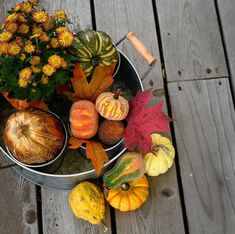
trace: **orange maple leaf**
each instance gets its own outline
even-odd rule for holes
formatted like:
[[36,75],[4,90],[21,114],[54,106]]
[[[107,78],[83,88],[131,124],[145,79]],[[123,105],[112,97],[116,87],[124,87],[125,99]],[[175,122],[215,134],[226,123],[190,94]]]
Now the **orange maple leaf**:
[[94,168],[96,172],[96,173],[98,177],[105,163],[109,161],[109,160],[108,156],[103,147],[101,143],[94,141],[90,140],[86,140],[80,139],[73,137],[72,136],[69,140],[69,144],[70,144],[69,148],[71,149],[75,149],[79,148],[84,142],[86,145],[86,151],[87,159],[88,157],[91,161]]
[[110,65],[111,66],[104,66],[98,65],[95,69],[90,82],[89,83],[86,77],[86,76],[79,63],[76,63],[74,68],[73,71],[73,78],[71,78],[71,82],[73,87],[73,92],[66,92],[68,91],[63,92],[72,102],[76,101],[80,99],[91,100],[89,101],[95,102],[95,101],[99,94],[103,92],[112,85],[113,81],[112,75],[114,71],[116,65],[115,63]]

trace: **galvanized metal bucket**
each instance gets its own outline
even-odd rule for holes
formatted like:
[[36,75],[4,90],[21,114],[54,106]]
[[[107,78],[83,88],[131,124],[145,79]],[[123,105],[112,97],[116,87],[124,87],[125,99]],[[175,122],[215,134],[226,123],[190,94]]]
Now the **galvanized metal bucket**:
[[[74,187],[77,183],[84,180],[88,180],[97,179],[97,177],[94,169],[91,168],[82,172],[77,171],[76,173],[64,174],[57,174],[58,170],[65,159],[69,157],[68,152],[60,155],[60,160],[56,160],[57,163],[53,163],[54,169],[50,165],[50,169],[45,167],[40,169],[31,168],[25,165],[21,164],[13,157],[8,153],[6,148],[4,144],[0,141],[0,150],[4,155],[9,165],[3,166],[2,169],[7,168],[12,166],[15,170],[17,172],[26,179],[33,183],[44,187],[60,189],[70,189]],[[134,94],[136,94],[139,90],[143,91],[143,86],[141,82],[152,68],[153,64],[151,64],[148,70],[143,74],[141,78],[138,74],[134,66],[124,54],[123,52],[119,51],[120,55],[120,66],[115,77],[121,76],[127,77],[126,81]],[[124,145],[124,138],[114,147],[110,147],[109,152],[110,161],[104,165],[101,175],[112,166],[116,159],[120,157],[124,153],[126,149]],[[126,37],[126,36],[117,43],[118,44],[123,41]],[[82,160],[87,160],[86,158]]]

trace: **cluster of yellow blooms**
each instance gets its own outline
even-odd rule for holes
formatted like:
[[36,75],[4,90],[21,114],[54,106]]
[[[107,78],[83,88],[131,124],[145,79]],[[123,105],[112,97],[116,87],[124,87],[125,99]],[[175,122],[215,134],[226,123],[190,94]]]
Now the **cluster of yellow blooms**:
[[[23,2],[15,6],[15,7],[7,17],[0,31],[0,56],[7,58],[7,57],[12,56],[20,60],[18,61],[23,64],[19,74],[18,85],[22,88],[26,88],[30,84],[34,83],[34,86],[48,84],[50,81],[50,77],[59,69],[67,69],[67,62],[65,56],[63,59],[63,50],[73,44],[74,36],[72,32],[65,26],[67,21],[68,21],[67,16],[64,10],[57,10],[54,14],[50,16],[43,10],[37,10],[38,0],[28,0],[27,2]],[[32,92],[36,89],[32,88]]]

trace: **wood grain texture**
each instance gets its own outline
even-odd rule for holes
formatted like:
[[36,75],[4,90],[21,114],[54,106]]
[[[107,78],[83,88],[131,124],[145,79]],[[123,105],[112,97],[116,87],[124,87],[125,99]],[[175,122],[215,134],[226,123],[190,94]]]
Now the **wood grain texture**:
[[[34,234],[38,233],[37,213],[36,194],[36,186],[22,178],[12,168],[8,168],[0,171],[0,188],[1,186],[0,207],[1,212],[0,219],[0,229],[1,234],[10,234],[15,233],[30,234],[30,233]],[[0,161],[3,165],[7,164],[3,157],[0,153]]]
[[[81,219],[77,219],[73,214],[68,204],[68,196],[70,191],[66,191],[49,189],[42,189],[42,201],[43,201],[42,205],[43,227],[43,233],[46,234],[66,234],[64,233],[72,234],[103,233],[103,225],[93,225],[88,222]],[[109,228],[107,233],[111,233],[110,219],[109,212],[109,208],[107,205],[106,210],[106,217],[104,222]]]
[[[2,234],[7,234],[18,233],[27,234],[31,233],[34,234],[38,233],[37,213],[36,192],[36,186],[27,181],[21,177],[11,168],[3,170],[0,171],[0,183],[1,191],[0,208],[1,212],[0,219],[0,229]],[[6,1],[4,0],[0,2],[0,22],[2,23],[7,14],[7,11],[19,1]],[[7,164],[3,157],[3,156],[0,152],[0,161],[3,165]],[[1,109],[0,114],[1,114]]]
[[214,0],[177,0],[179,1],[171,0],[167,1],[163,0],[157,0],[156,3],[160,27],[166,71],[168,81],[200,79],[215,77],[224,77],[228,75],[223,48],[217,17],[215,9]]
[[[178,185],[176,176],[175,167],[173,167],[168,173],[157,178],[151,178],[150,180],[151,194],[149,199],[138,211],[124,213],[120,212],[116,212],[116,221],[117,233],[184,233],[184,228],[180,201],[178,189]],[[139,37],[159,59],[158,43],[156,33],[153,13],[152,2],[148,0],[133,0],[121,1],[107,0],[105,1],[95,1],[95,12],[97,29],[105,31],[110,34],[114,41],[120,39],[127,31],[134,31]],[[154,95],[152,103],[153,104],[160,100],[164,99],[165,94],[163,88],[162,76],[160,62],[158,59],[156,66],[144,81],[144,88],[147,89],[153,86],[153,91]],[[120,48],[130,59],[140,73],[146,67],[145,63],[136,53],[127,41],[125,41],[121,44]],[[164,192],[165,191],[170,191],[170,195],[168,198]],[[164,107],[166,112],[166,104]]]
[[228,59],[228,63],[230,70],[232,89],[233,87],[233,92],[235,92],[235,42],[234,44],[235,38],[235,1],[233,0],[217,0],[219,13],[221,21],[222,30],[224,38],[225,45],[225,49],[227,53]]
[[177,145],[178,150],[181,174],[190,233],[234,233],[235,227],[235,146],[234,142],[235,136],[235,118],[234,107],[232,103],[230,89],[228,79],[219,79],[211,80],[180,82],[181,91],[176,83],[170,83],[168,86],[172,106]]
[[[106,0],[101,1],[94,1],[95,6],[95,10],[96,22],[97,30],[102,30],[107,32],[111,37],[114,43],[116,42],[129,32],[132,31],[144,42],[152,53],[156,56],[158,60],[154,68],[149,75],[144,81],[145,84],[147,84],[155,89],[162,89],[163,87],[161,67],[161,62],[159,56],[158,45],[153,12],[152,3],[150,0],[128,0],[124,1]],[[137,70],[139,74],[142,74],[146,69],[148,67],[146,62],[140,57],[131,45],[129,41],[126,40],[117,47],[128,56],[133,63]]]

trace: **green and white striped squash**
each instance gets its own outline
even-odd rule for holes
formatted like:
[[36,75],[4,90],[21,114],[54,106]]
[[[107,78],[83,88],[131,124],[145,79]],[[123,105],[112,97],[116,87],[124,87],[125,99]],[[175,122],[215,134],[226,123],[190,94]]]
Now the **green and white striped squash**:
[[76,60],[80,63],[82,67],[85,72],[86,76],[90,76],[95,68],[98,64],[103,65],[109,66],[113,63],[118,63],[118,53],[117,49],[113,46],[111,38],[104,32],[100,31],[96,31],[89,29],[83,29],[76,34],[73,45],[70,51],[76,58]]

